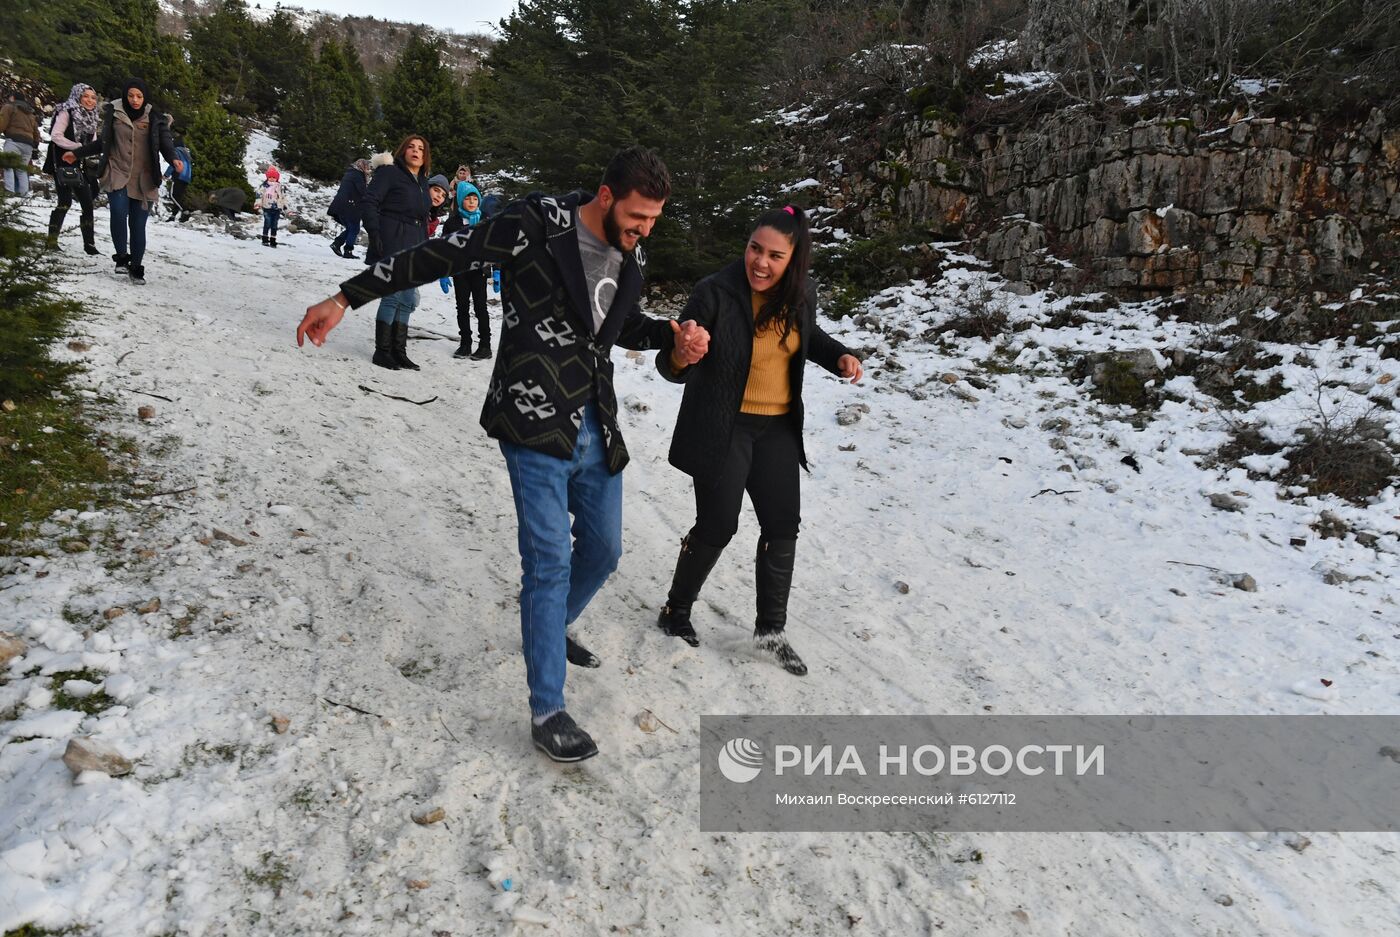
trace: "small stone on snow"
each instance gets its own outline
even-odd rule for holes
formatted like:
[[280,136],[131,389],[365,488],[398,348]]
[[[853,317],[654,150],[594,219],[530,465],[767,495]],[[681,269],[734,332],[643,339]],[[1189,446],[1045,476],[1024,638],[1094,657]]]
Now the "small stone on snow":
[[415,812],[411,815],[413,822],[419,825],[426,826],[440,822],[445,819],[445,809],[437,805],[436,807],[428,808]]
[[115,777],[131,773],[132,763],[114,749],[90,738],[74,738],[69,740],[63,758],[64,763],[76,776],[84,771],[96,771]]

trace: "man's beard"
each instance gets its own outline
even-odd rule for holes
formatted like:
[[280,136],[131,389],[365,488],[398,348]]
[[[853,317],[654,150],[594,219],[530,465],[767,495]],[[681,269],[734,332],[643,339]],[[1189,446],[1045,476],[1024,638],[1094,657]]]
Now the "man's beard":
[[631,253],[635,248],[635,244],[632,249],[624,247],[622,243],[622,228],[616,219],[614,213],[616,207],[614,203],[605,214],[603,221],[606,242],[614,248],[624,253]]

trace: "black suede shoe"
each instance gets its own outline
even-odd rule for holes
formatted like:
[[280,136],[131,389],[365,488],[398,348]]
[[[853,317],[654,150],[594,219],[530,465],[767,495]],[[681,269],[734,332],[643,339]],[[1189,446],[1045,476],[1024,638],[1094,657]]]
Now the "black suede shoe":
[[566,635],[566,657],[569,664],[590,668],[599,668],[603,665],[601,659],[592,652]]
[[599,750],[590,735],[578,726],[565,710],[552,715],[541,725],[530,724],[533,744],[556,762],[579,762],[595,756]]

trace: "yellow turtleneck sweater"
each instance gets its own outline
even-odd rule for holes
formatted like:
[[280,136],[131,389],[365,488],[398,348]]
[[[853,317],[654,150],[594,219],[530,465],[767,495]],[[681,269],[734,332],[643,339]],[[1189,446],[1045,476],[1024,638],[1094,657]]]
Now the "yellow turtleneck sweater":
[[[796,328],[780,344],[781,326],[776,324],[755,332],[751,363],[740,412],[756,415],[774,416],[788,413],[791,404],[790,360],[802,341]],[[752,310],[756,321],[766,297],[758,293],[752,293]]]

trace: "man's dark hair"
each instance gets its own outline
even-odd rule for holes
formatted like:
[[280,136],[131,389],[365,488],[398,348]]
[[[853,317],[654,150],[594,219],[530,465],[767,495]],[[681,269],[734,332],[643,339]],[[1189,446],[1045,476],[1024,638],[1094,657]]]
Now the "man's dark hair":
[[635,191],[647,198],[663,201],[671,195],[671,177],[664,163],[655,151],[635,144],[618,152],[612,159],[605,170],[601,184],[607,186],[615,199],[622,199]]

